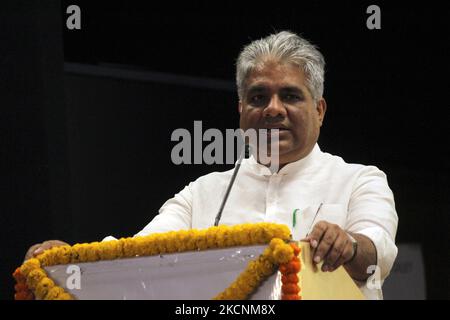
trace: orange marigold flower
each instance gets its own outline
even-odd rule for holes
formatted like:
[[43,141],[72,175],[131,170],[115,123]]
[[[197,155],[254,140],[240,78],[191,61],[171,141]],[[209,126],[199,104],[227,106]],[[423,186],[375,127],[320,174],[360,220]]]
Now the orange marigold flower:
[[296,284],[290,283],[286,284],[283,284],[282,287],[282,292],[285,294],[297,294],[301,291],[300,290],[299,286],[295,283]]
[[280,264],[279,267],[279,271],[283,274],[287,274],[287,267],[288,267],[286,263],[282,264]]
[[31,292],[27,291],[20,291],[22,292],[18,292],[14,295],[14,299],[17,300],[33,300],[34,298]]
[[300,263],[296,261],[292,261],[288,263],[286,269],[286,273],[296,273],[300,271]]
[[25,281],[25,277],[22,274],[20,270],[20,267],[19,267],[14,271],[13,276],[16,281],[16,282],[20,283],[18,282],[23,282]]
[[17,283],[14,287],[16,292],[25,291],[29,290],[26,284],[27,283],[20,282],[22,283]]
[[284,300],[300,300],[300,297],[296,294],[283,294],[281,299]]
[[291,274],[286,274],[282,276],[282,282],[283,284],[294,283],[298,284],[299,279],[296,273],[289,273]]
[[291,262],[296,262],[300,263],[300,259],[298,257],[294,256],[290,261]]
[[298,256],[301,251],[301,250],[297,245],[296,243],[292,242],[291,241],[290,245],[294,250],[294,255],[297,256]]

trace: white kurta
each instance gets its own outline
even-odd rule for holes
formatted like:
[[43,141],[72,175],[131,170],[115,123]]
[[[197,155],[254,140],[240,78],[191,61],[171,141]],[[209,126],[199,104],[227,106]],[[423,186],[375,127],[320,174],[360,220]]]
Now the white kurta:
[[[295,240],[302,239],[311,229],[314,224],[322,220],[337,224],[346,231],[365,235],[373,241],[377,250],[377,263],[382,281],[389,273],[397,254],[397,248],[394,242],[397,228],[398,219],[395,208],[393,194],[388,185],[386,175],[376,167],[357,164],[348,164],[341,158],[321,151],[317,144],[307,157],[287,165],[277,173],[272,174],[268,168],[257,163],[252,157],[243,161],[223,212],[220,224],[231,225],[252,222],[271,222],[284,224],[290,227]],[[188,185],[160,208],[159,213],[137,236],[143,236],[151,233],[193,228],[201,229],[211,227],[214,221],[232,174],[232,170],[224,172],[214,172],[201,177]],[[368,299],[383,299],[380,286],[373,288],[374,280],[371,284],[357,283]],[[293,227],[293,213],[296,208],[296,223]],[[322,205],[316,217],[320,204]]]

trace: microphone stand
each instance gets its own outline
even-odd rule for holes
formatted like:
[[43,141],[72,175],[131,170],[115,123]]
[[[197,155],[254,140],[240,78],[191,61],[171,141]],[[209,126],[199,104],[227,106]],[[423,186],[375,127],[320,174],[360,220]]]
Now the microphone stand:
[[250,149],[249,145],[245,143],[244,148],[244,150],[242,151],[232,175],[230,182],[228,185],[226,192],[220,207],[219,211],[216,216],[214,226],[218,226],[219,222],[221,218],[224,207],[227,200],[230,192],[235,180],[237,174],[240,168],[243,158],[247,158],[249,157]]

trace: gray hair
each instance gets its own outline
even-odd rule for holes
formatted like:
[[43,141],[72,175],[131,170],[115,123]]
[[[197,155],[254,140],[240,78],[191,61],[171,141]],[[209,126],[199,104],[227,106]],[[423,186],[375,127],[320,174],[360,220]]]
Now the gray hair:
[[271,58],[275,59],[280,62],[292,63],[299,66],[304,72],[307,81],[306,85],[313,99],[317,101],[322,97],[324,89],[324,75],[325,61],[323,56],[314,45],[307,40],[294,33],[287,31],[283,31],[276,34],[272,34],[264,38],[252,42],[246,46],[244,48],[239,55],[236,65],[236,82],[238,91],[239,99],[242,100],[244,91],[245,81],[249,74],[253,70],[262,62],[266,59]]

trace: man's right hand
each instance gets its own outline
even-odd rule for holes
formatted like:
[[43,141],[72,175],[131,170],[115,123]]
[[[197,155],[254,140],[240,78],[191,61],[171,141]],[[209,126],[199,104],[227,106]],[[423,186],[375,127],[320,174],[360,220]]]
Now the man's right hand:
[[42,243],[36,244],[31,247],[30,247],[25,256],[25,260],[29,260],[27,259],[33,258],[44,252],[44,251],[49,249],[53,247],[69,245],[69,244],[59,240],[49,240]]

